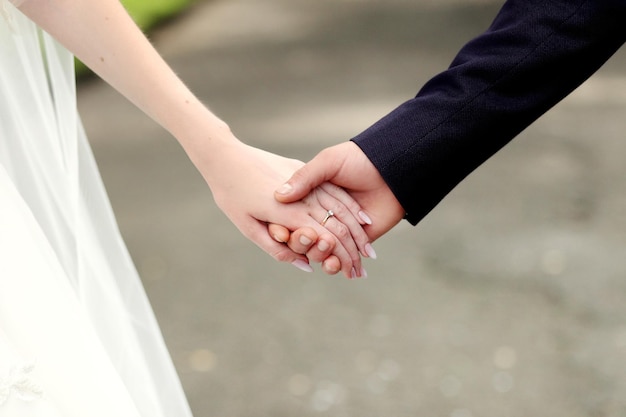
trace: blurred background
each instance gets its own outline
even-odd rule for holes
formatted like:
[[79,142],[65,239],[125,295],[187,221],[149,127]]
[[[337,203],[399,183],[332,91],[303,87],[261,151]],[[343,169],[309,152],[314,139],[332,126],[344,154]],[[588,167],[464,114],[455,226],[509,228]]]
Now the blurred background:
[[[147,290],[195,415],[230,417],[394,416],[489,417],[511,416],[615,417],[626,415],[626,145],[626,56],[622,50],[595,76],[464,181],[416,228],[404,222],[374,244],[379,260],[366,260],[369,279],[351,281],[319,271],[309,274],[276,262],[246,240],[217,208],[204,182],[172,138],[101,81],[88,77],[79,83],[79,107],[122,231]],[[248,144],[307,161],[323,148],[349,139],[415,93],[432,76],[445,68],[464,43],[487,28],[502,1],[480,0],[207,0],[179,5],[182,12],[162,26],[150,24],[150,38],[184,80]]]

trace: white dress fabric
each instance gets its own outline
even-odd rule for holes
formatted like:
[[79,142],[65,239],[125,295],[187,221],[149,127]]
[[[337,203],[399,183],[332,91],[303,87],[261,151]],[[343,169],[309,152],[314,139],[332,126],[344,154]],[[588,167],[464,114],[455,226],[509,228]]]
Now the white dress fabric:
[[6,1],[0,0],[0,161],[0,417],[190,417],[191,412],[138,276],[121,238],[77,113],[73,56]]

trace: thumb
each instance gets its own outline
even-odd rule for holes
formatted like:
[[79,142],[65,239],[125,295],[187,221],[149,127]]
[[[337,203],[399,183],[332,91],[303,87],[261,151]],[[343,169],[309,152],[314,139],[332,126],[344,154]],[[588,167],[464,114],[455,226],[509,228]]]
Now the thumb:
[[290,179],[275,191],[274,195],[276,200],[282,203],[289,203],[297,201],[305,197],[312,190],[323,183],[331,179],[335,176],[337,169],[337,164],[330,163],[331,159],[324,157],[323,151],[308,163],[294,172]]

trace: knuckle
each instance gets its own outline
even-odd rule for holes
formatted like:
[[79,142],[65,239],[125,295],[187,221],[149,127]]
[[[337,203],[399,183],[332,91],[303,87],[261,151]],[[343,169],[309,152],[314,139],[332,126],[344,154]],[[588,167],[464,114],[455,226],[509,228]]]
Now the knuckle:
[[347,210],[351,212],[352,213],[358,213],[361,209],[361,207],[355,200],[354,201],[350,195],[350,200],[346,202],[347,208]]
[[323,262],[322,267],[323,271],[327,274],[330,275],[334,275],[340,272],[341,268],[340,262],[339,261],[336,257],[332,257]]
[[307,249],[307,248],[302,245],[296,238],[292,238],[288,241],[287,245],[291,251],[292,251],[298,254],[302,254],[306,253]]
[[341,218],[345,218],[348,214],[347,208],[343,205],[338,205],[332,209],[333,213],[334,213],[335,217]]
[[336,228],[335,233],[336,237],[340,240],[344,240],[348,238],[350,235],[349,228],[342,223],[340,223]]
[[309,259],[310,262],[319,263],[324,261],[324,257],[325,255],[316,251],[311,250],[304,255]]

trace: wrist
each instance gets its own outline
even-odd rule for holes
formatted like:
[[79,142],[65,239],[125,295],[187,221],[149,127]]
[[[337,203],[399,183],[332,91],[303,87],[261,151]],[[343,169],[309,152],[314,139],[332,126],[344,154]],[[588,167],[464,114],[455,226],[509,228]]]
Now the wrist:
[[181,145],[195,166],[213,165],[220,156],[225,147],[238,141],[232,132],[229,125],[215,115],[211,111],[198,101],[185,100],[185,103],[177,108],[177,112],[170,113],[163,125]]
[[184,134],[175,136],[183,148],[190,160],[213,191],[213,184],[218,180],[222,179],[233,165],[237,164],[238,160],[242,153],[242,147],[245,145],[237,139],[232,132],[228,124],[216,118],[215,119],[209,118],[189,129]]

